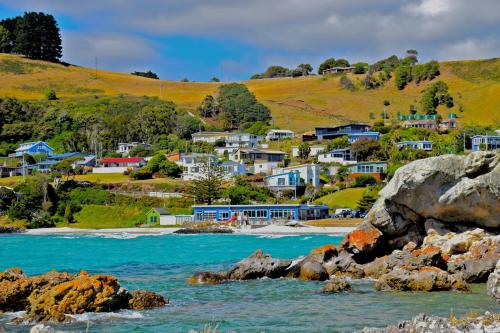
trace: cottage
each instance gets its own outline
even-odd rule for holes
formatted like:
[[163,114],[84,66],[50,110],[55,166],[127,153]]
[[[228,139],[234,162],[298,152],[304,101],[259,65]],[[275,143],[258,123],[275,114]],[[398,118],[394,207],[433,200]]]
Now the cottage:
[[193,206],[194,214],[194,222],[198,223],[206,221],[217,222],[227,222],[234,221],[241,224],[249,224],[262,225],[276,223],[286,223],[292,221],[297,221],[328,218],[329,206],[321,205],[291,204],[277,204],[273,205],[263,204],[258,205],[213,205],[209,206],[203,205],[197,205]]
[[492,151],[499,150],[500,148],[500,135],[477,135],[472,137],[471,142],[472,140],[472,151],[479,151],[483,150]]
[[126,171],[131,171],[140,168],[146,164],[145,160],[140,157],[123,157],[121,158],[103,158],[100,162],[101,166],[93,168],[93,173],[122,173]]
[[336,149],[332,150],[329,152],[318,155],[318,162],[323,163],[339,163],[343,165],[354,164],[356,163],[356,160],[351,152],[351,148],[344,148],[340,149]]
[[152,208],[146,215],[146,224],[151,225],[176,225],[176,217],[166,210],[167,209],[161,208]]
[[353,71],[355,67],[351,66],[347,66],[349,67],[335,67],[326,69],[322,71],[322,75],[332,74],[341,73],[348,73]]
[[433,141],[419,140],[417,141],[402,141],[397,143],[397,146],[400,148],[408,147],[409,148],[417,150],[431,151],[433,147]]
[[366,132],[356,133],[352,133],[348,134],[348,140],[349,144],[352,144],[360,139],[364,138],[367,139],[378,141],[380,136],[380,133],[378,132],[374,132],[368,131]]
[[203,170],[202,169],[204,164],[208,162],[214,166],[218,163],[218,158],[215,156],[210,154],[194,153],[178,153],[180,154],[171,155],[167,158],[173,161],[183,169],[183,172],[181,176],[182,180],[190,180],[199,179],[202,175]]
[[303,165],[292,166],[280,168],[276,168],[271,171],[273,175],[286,173],[291,172],[299,172],[299,180],[305,185],[311,185],[315,187],[320,185],[320,166],[317,164],[301,164]]
[[303,135],[303,141],[314,140],[321,141],[325,139],[332,139],[346,135],[358,133],[366,132],[370,130],[370,126],[366,124],[356,123],[348,124],[339,126],[329,127],[315,127],[315,133],[312,137],[311,135],[307,136]]
[[142,142],[132,142],[128,143],[118,143],[118,149],[115,151],[123,156],[129,156],[131,150],[135,148],[136,147],[141,146],[145,148],[145,149],[149,149],[151,148],[151,144],[146,143]]
[[442,120],[441,120],[439,124],[439,130],[443,131],[450,130],[458,129],[458,122],[456,118],[447,118]]
[[15,150],[15,153],[7,155],[10,157],[15,157],[19,158],[25,155],[44,155],[48,157],[52,156],[54,149],[46,143],[42,141],[33,142],[23,143]]
[[366,162],[358,163],[347,166],[348,170],[348,174],[347,181],[354,181],[358,177],[362,175],[370,175],[374,177],[378,181],[383,180],[387,171],[387,162],[383,161],[378,161],[374,162]]
[[284,162],[286,154],[286,152],[269,150],[259,149],[239,148],[234,154],[230,156],[231,160],[242,163],[247,161],[253,163],[253,168],[252,172],[256,174],[260,173],[269,174],[273,168],[277,168],[279,164]]
[[295,134],[293,131],[289,130],[274,129],[270,129],[267,133],[265,139],[268,141],[273,141],[277,140],[290,139],[294,138]]
[[[327,148],[325,145],[313,145],[311,146],[310,147],[310,151],[309,156],[314,157],[316,157],[317,156]],[[297,146],[293,146],[292,149],[292,156],[295,157],[299,157],[299,147]]]
[[423,128],[431,130],[437,129],[436,128],[435,120],[429,119],[420,119],[416,120],[407,120],[402,123],[403,128]]

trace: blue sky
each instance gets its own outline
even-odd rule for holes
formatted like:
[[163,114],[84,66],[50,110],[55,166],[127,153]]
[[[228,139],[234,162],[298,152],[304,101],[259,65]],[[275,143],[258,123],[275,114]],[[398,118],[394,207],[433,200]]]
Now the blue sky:
[[215,76],[227,81],[246,79],[253,74],[264,71],[267,66],[277,64],[292,68],[301,63],[311,63],[315,69],[327,57],[346,58],[352,62],[361,61],[373,62],[393,54],[402,56],[407,48],[416,48],[419,52],[420,61],[486,58],[500,56],[500,2],[496,0],[312,0],[244,0],[87,0],[78,2],[65,0],[0,0],[0,18],[20,15],[25,11],[42,11],[53,14],[59,23],[63,39],[63,60],[77,65],[93,67],[97,57],[100,68],[117,71],[151,70],[159,74],[162,79],[206,81]]

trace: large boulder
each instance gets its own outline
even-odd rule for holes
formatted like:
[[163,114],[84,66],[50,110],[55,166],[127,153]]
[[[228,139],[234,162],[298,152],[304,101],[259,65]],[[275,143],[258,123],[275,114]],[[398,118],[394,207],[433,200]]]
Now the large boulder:
[[454,274],[450,274],[435,267],[426,267],[415,271],[410,271],[400,268],[396,268],[388,273],[381,275],[374,287],[378,290],[420,291],[443,291],[447,290],[470,291],[470,289],[460,273]]
[[500,225],[500,153],[486,152],[477,152],[466,156],[444,155],[415,161],[398,169],[395,175],[379,194],[378,199],[365,219],[365,223],[356,230],[348,234],[340,247],[354,254],[357,261],[369,262],[377,256],[382,256],[402,247],[409,242],[422,243],[430,227],[441,232],[450,231],[462,231],[480,228],[489,231],[498,232]]
[[257,250],[250,256],[240,261],[231,269],[227,273],[228,278],[234,280],[244,280],[261,278],[265,277],[272,278],[279,278],[287,275],[287,270],[293,261],[286,259],[274,259],[270,254],[264,254],[262,250]]
[[497,262],[495,270],[489,276],[487,282],[487,292],[491,297],[495,298],[498,303],[500,303],[500,258]]
[[313,261],[306,261],[305,263],[300,266],[300,273],[299,275],[300,279],[305,281],[310,280],[314,280],[323,281],[328,279],[328,274],[321,263]]
[[20,311],[24,310],[27,304],[27,298],[33,290],[33,285],[29,278],[18,268],[12,268],[0,273],[0,312]]

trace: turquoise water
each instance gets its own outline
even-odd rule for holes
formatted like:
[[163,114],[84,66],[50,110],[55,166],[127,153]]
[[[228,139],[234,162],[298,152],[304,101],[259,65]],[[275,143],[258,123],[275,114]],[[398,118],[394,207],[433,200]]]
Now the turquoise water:
[[[228,283],[214,286],[187,286],[185,281],[192,273],[202,270],[223,270],[260,248],[276,257],[293,258],[307,254],[312,248],[329,243],[337,244],[341,237],[327,236],[299,236],[273,237],[242,235],[173,235],[132,237],[127,235],[105,236],[44,236],[6,235],[0,237],[0,270],[15,266],[20,267],[28,274],[38,274],[53,269],[76,272],[83,268],[91,273],[109,273],[117,276],[126,288],[152,290],[170,298],[170,306],[150,311],[124,311],[114,314],[91,314],[79,316],[75,323],[57,326],[66,331],[84,331],[89,324],[89,332],[186,332],[192,329],[201,330],[206,324],[219,325],[219,332],[235,331],[240,332],[349,332],[367,326],[383,326],[425,312],[449,317],[451,310],[458,315],[473,311],[499,310],[493,301],[485,295],[484,285],[475,286],[472,295],[451,292],[429,293],[410,293],[376,292],[370,282],[353,282],[353,292],[327,295],[318,293],[325,283],[282,279],[276,280],[265,279],[253,281]],[[30,327],[9,324],[12,314],[0,314],[0,332],[28,332]]]

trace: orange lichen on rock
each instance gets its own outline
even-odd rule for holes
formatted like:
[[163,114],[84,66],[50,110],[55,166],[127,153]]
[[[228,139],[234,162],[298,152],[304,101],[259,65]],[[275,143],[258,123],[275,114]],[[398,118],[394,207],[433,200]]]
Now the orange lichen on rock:
[[357,229],[349,233],[346,237],[347,244],[356,248],[360,250],[373,245],[377,242],[382,235],[380,231],[372,226],[365,226],[365,227]]
[[434,272],[441,272],[442,270],[436,267],[431,266],[427,266],[415,271],[417,273]]
[[334,252],[337,251],[336,247],[332,244],[326,244],[326,245],[318,247],[312,250],[311,250],[310,254],[322,254],[327,252],[330,251]]

